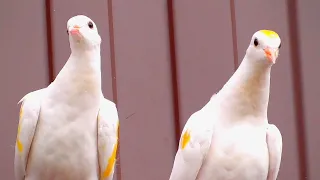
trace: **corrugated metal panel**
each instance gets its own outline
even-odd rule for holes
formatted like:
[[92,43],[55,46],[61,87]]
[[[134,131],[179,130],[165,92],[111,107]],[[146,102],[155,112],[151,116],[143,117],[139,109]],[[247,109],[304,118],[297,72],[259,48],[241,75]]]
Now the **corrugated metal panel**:
[[166,8],[166,4],[164,0],[159,1],[139,0],[134,1],[118,0],[113,2],[114,32],[118,98],[118,104],[120,116],[121,126],[120,130],[122,179],[167,179],[171,169],[170,166],[173,160],[175,145],[174,139],[173,114],[170,60]]
[[213,94],[217,92],[231,76],[234,70],[233,42],[232,38],[230,6],[229,1],[217,2],[207,0],[199,2],[191,0],[174,1],[175,15],[175,31],[177,62],[178,83],[179,93],[180,119],[182,128],[190,115],[204,106]]
[[14,148],[17,129],[19,108],[17,104],[22,97],[29,92],[40,88],[48,84],[46,37],[45,17],[44,2],[40,0],[30,2],[24,1],[19,2],[15,1],[0,1],[0,8],[1,12],[0,21],[0,52],[1,58],[0,75],[1,89],[0,100],[1,98],[0,107],[1,120],[0,127],[0,147],[1,151],[0,156],[1,161],[0,168],[1,179],[13,180],[13,166]]
[[298,37],[291,37],[296,38],[298,47],[298,54],[296,54],[300,60],[301,78],[303,89],[302,93],[304,100],[300,107],[304,109],[304,114],[307,142],[307,149],[308,169],[309,173],[307,178],[310,179],[315,180],[320,178],[320,173],[319,169],[320,163],[320,143],[319,132],[320,122],[318,117],[320,97],[319,95],[320,89],[319,73],[320,57],[319,46],[320,38],[319,34],[320,30],[319,15],[320,1],[307,1],[297,0],[297,25]]

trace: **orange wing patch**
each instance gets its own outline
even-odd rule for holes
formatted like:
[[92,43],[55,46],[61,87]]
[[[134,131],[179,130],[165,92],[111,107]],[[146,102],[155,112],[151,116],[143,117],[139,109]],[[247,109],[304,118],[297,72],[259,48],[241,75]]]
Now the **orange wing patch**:
[[182,136],[181,141],[181,147],[183,150],[190,141],[191,136],[190,135],[190,131],[188,130],[186,130]]
[[22,152],[24,147],[23,146],[22,142],[21,142],[19,137],[20,135],[21,129],[20,124],[21,126],[22,117],[24,113],[23,109],[23,105],[21,105],[19,116],[19,123],[17,133],[17,138],[16,142],[18,150],[20,153]]
[[114,168],[114,167],[116,160],[117,150],[118,146],[119,132],[119,122],[118,120],[117,129],[117,141],[113,148],[113,150],[111,155],[108,160],[108,164],[102,175],[102,179],[104,179],[110,176],[112,171]]

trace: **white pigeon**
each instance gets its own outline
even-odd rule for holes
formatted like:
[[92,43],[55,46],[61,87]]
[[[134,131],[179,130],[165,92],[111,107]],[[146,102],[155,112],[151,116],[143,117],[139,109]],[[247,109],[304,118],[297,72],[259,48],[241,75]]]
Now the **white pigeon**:
[[184,128],[180,139],[179,148],[176,154],[170,179],[171,180],[276,180],[280,166],[282,151],[282,137],[280,132],[276,126],[268,123],[267,114],[267,110],[269,98],[270,80],[270,74],[271,68],[278,58],[281,40],[276,32],[269,30],[262,30],[255,32],[241,64],[234,74],[218,93],[212,96],[209,102],[200,110],[191,115]]
[[48,87],[35,91],[29,93],[22,98],[19,103],[22,102],[17,135],[15,153],[15,174],[16,180],[110,180],[113,178],[118,142],[118,132],[119,124],[117,108],[114,103],[104,98],[101,88],[101,62],[100,49],[101,39],[96,25],[91,19],[83,15],[78,15],[69,19],[67,23],[67,31],[69,35],[71,54],[68,60],[56,78]]

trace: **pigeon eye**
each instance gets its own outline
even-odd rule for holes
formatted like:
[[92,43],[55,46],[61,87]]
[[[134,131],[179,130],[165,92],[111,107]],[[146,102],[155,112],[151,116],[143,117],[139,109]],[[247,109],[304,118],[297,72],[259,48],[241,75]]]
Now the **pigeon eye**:
[[66,31],[69,36],[69,31],[68,30]]
[[256,37],[254,40],[254,45],[257,46],[259,45],[258,40]]
[[93,29],[93,24],[90,20],[90,22],[88,22],[88,27],[91,29]]
[[281,42],[278,48],[279,50],[281,46]]

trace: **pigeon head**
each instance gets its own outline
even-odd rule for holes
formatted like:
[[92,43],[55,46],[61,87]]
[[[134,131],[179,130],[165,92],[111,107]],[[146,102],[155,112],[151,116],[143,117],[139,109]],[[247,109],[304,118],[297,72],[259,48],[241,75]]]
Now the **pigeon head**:
[[281,40],[278,34],[275,32],[271,30],[259,30],[253,34],[249,47],[248,47],[246,56],[251,60],[257,62],[267,63],[267,64],[271,65],[275,64],[276,61],[279,55],[279,51],[281,44]]
[[70,45],[72,51],[77,50],[90,50],[95,48],[99,48],[101,43],[101,38],[98,32],[97,26],[96,25],[89,17],[82,15],[78,15],[69,19],[67,23],[67,34],[69,35],[69,39]]

